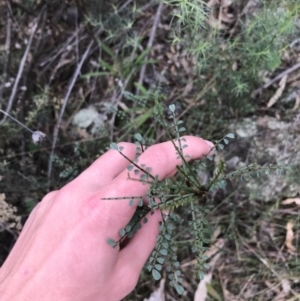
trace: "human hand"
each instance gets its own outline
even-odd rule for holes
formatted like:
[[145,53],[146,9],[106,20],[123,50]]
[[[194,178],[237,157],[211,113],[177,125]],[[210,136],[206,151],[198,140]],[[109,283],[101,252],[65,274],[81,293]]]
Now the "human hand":
[[[145,194],[149,186],[126,178],[128,173],[126,168],[130,163],[116,151],[110,149],[74,180],[59,190],[47,194],[31,213],[23,229],[21,234],[8,258],[0,270],[0,292],[1,300],[40,301],[87,301],[116,301],[121,299],[131,292],[137,283],[141,271],[155,245],[159,222],[161,218],[160,212],[155,212],[127,244],[123,249],[113,248],[106,243],[108,238],[119,240],[119,229],[124,227],[130,220],[134,214],[137,206],[129,206],[128,201],[116,200],[102,200],[102,198],[124,196],[136,196]],[[160,180],[175,175],[177,165],[181,164],[170,141],[149,147],[139,158],[139,162],[152,167],[152,174],[157,175]],[[200,138],[190,136],[186,136],[187,148],[190,159],[197,159],[210,151],[212,144]],[[124,147],[123,153],[133,161],[135,157],[136,145],[129,143],[118,143]]]

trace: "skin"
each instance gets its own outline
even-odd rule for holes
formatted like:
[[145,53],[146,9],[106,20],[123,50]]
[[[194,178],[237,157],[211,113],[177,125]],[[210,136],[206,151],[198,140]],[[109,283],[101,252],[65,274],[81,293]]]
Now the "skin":
[[[0,270],[0,295],[2,301],[14,300],[23,301],[59,301],[115,301],[120,300],[131,292],[136,285],[141,271],[155,245],[159,222],[161,218],[160,212],[156,211],[153,216],[148,216],[148,221],[127,244],[123,249],[113,248],[106,243],[107,238],[119,239],[119,229],[124,227],[128,223],[135,212],[136,206],[130,207],[127,200],[104,200],[100,198],[138,195],[142,195],[146,193],[148,186],[136,181],[127,179],[128,172],[126,168],[129,164],[116,150],[109,150],[74,180],[59,190],[47,194],[31,213],[15,245],[6,261]],[[170,141],[152,146],[141,155],[139,162],[152,167],[152,174],[158,175],[160,180],[175,175],[177,165],[181,164]],[[191,159],[197,159],[211,151],[212,144],[200,138],[190,136],[186,136],[188,147],[186,152],[190,155]],[[130,143],[118,143],[124,147],[123,153],[133,161],[135,157],[135,145]]]

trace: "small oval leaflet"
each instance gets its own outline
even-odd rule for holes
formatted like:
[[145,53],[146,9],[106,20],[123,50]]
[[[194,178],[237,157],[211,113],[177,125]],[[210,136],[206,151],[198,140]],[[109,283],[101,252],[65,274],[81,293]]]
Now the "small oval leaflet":
[[119,232],[120,236],[123,237],[125,236],[126,232],[124,229],[120,229]]
[[173,263],[174,267],[179,267],[180,265],[181,264],[177,261]]
[[176,112],[175,111],[175,106],[176,105],[173,104],[169,105],[169,108],[172,113]]
[[128,172],[129,171],[133,170],[134,166],[135,165],[129,165],[127,168]]
[[225,138],[223,140],[225,144],[229,144],[229,140]]
[[181,295],[184,293],[184,289],[181,285],[177,284],[176,286],[175,284],[175,288],[178,294]]
[[200,271],[198,275],[201,281],[202,279],[203,281],[205,274],[203,271]]
[[160,272],[154,269],[152,271],[152,275],[155,280],[160,280],[161,279],[161,275]]
[[142,142],[143,142],[143,138],[141,134],[139,133],[137,133],[134,135],[137,141]]
[[133,227],[131,225],[127,225],[125,228],[125,229],[128,233],[131,229]]
[[224,137],[227,137],[233,139],[235,138],[235,135],[233,133],[229,133]]
[[114,246],[118,243],[114,242],[116,241],[110,238],[107,239],[107,244],[113,246]]
[[164,248],[168,249],[169,245],[167,242],[163,242],[162,244]]
[[168,252],[166,249],[162,249],[158,252],[161,254],[165,256],[169,253]]
[[163,264],[165,260],[164,258],[160,257],[159,257],[156,259],[158,263],[159,262],[161,264]]
[[115,143],[111,143],[110,146],[111,149],[118,150],[118,145]]

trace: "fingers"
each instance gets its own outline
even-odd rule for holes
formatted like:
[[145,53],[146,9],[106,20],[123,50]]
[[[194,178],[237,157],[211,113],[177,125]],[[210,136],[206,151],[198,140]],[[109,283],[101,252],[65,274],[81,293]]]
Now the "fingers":
[[147,223],[142,225],[142,227],[129,241],[125,248],[119,252],[119,257],[116,270],[124,271],[128,272],[133,275],[139,275],[144,265],[148,259],[155,246],[156,242],[156,238],[159,232],[159,223],[161,220],[161,213],[156,210],[152,216],[149,214],[147,215],[148,221]]
[[[73,187],[80,187],[80,190],[84,192],[84,191],[93,192],[98,191],[102,187],[106,186],[128,166],[129,162],[115,150],[109,150],[99,158],[89,167],[76,178],[75,180],[71,182]],[[134,160],[136,153],[136,146],[132,143],[121,142],[117,145],[124,147],[123,153],[132,160]]]
[[[119,174],[103,192],[101,196],[102,200],[99,200],[99,205],[93,201],[93,210],[96,215],[103,216],[103,207],[101,210],[101,206],[109,207],[109,210],[113,213],[109,220],[115,227],[119,229],[125,226],[129,222],[135,211],[137,203],[136,200],[134,206],[129,206],[129,199],[116,200],[112,199],[115,197],[123,197],[144,196],[150,185],[140,182],[139,174],[137,177],[132,170],[130,174],[131,177],[137,180],[128,179],[128,170],[126,169]],[[143,164],[144,168],[148,167],[152,168],[151,174],[157,176],[161,180],[173,173],[176,169],[176,166],[182,164],[181,159],[178,158],[172,142],[166,142],[152,146],[148,149],[140,156],[138,164],[141,166]],[[189,155],[191,159],[197,159],[208,153],[211,149],[211,146],[204,140],[200,138],[189,136],[185,136],[186,141],[185,144],[189,146],[184,149],[184,153]],[[102,198],[112,198],[111,200],[105,200]],[[94,208],[98,206],[98,210]],[[117,237],[111,237],[115,239]]]
[[[178,156],[171,141],[152,146],[149,148],[140,156],[138,164],[140,166],[144,165],[144,170],[147,167],[151,167],[151,174],[154,176],[158,175],[159,181],[175,173],[177,165],[182,165],[182,161]],[[144,195],[146,192],[149,185],[145,185],[138,181],[127,179],[129,171],[125,170],[114,179],[112,184],[115,186],[115,191],[110,191],[116,193],[115,196],[128,196],[129,191],[133,195]],[[187,140],[182,142],[184,144],[188,146],[183,150],[185,155],[189,155],[189,160],[199,159],[200,158],[211,150],[212,144],[201,138],[190,136],[186,136],[181,138]],[[136,176],[132,170],[130,173],[130,177],[137,180],[140,180],[140,174]]]

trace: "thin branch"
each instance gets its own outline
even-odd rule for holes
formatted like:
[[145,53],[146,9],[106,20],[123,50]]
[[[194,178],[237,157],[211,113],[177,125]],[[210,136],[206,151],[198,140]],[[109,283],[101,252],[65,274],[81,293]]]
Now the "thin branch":
[[120,103],[125,90],[131,78],[135,71],[135,68],[133,68],[130,73],[125,80],[125,81],[118,96],[116,98],[116,93],[115,91],[112,98],[112,102],[114,102],[115,106],[114,104],[115,109],[109,122],[110,126],[110,139],[112,142],[113,138],[113,127],[115,120],[118,108],[119,105],[120,107]]
[[254,96],[262,92],[262,90],[266,89],[270,86],[277,81],[278,81],[286,75],[290,74],[291,73],[300,68],[300,63],[298,63],[284,71],[278,75],[273,79],[271,80],[261,87],[255,90],[252,94]]
[[[76,38],[76,62],[78,65],[79,58],[80,54],[79,56],[79,37],[77,33]],[[78,13],[78,8],[79,7],[75,6],[75,13],[76,17],[75,18],[75,23],[76,31],[78,34],[79,29],[78,18],[79,14]]]
[[33,134],[35,132],[33,131],[24,124],[18,120],[16,119],[6,112],[0,109],[1,114],[2,113],[7,117],[8,117],[17,123],[21,126],[23,127]]
[[123,4],[123,5],[118,8],[117,12],[119,13],[120,12],[130,4],[133,0],[129,0],[127,1]]
[[[31,31],[31,33],[27,46],[21,61],[16,79],[14,83],[14,84],[11,95],[9,99],[8,104],[6,109],[6,113],[9,114],[10,111],[14,100],[22,74],[24,69],[27,58],[33,39],[34,35],[36,31],[39,20],[40,19],[38,19],[33,27]],[[0,125],[4,123],[6,121],[7,115],[5,115],[3,119],[0,121]]]
[[37,39],[37,41],[35,45],[33,53],[33,58],[37,54],[40,49],[40,44],[41,46],[42,41],[44,41],[44,33],[47,22],[47,16],[48,14],[47,5],[44,5],[42,9],[40,11],[40,17],[42,18],[43,15],[42,23],[41,21],[41,25],[39,28],[39,35]]
[[3,92],[4,89],[7,76],[7,71],[10,59],[11,38],[11,33],[12,21],[10,17],[9,11],[7,9],[7,28],[6,33],[5,50],[6,54],[4,66],[3,70],[2,85],[0,88],[0,100],[2,100]]
[[[44,69],[46,64],[50,64],[62,53],[68,48],[68,49],[72,47],[76,43],[76,39],[75,42],[73,41],[79,34],[79,32],[75,31],[68,39],[63,46],[58,50],[55,48],[49,55],[47,59],[46,59],[38,65],[41,67],[43,67],[43,71]],[[87,36],[84,35],[80,40],[80,41],[86,38]],[[79,28],[80,31],[83,31],[83,28]]]
[[[148,41],[147,46],[148,49],[152,47],[156,32],[160,18],[163,7],[163,2],[160,2],[160,3],[157,10],[154,21],[151,31],[150,36]],[[138,82],[140,87],[142,84],[145,76],[146,68],[146,64],[144,64],[141,68],[140,73],[139,80]],[[147,54],[146,58],[146,60],[148,56]]]
[[12,20],[18,36],[21,40],[24,40],[25,38],[25,34],[23,29],[20,25],[14,14],[11,6],[12,2],[11,0],[6,0],[7,6],[8,11]]
[[61,109],[60,114],[54,129],[53,139],[51,149],[51,151],[48,163],[48,171],[47,175],[48,181],[48,188],[50,188],[51,175],[52,171],[52,167],[54,152],[58,136],[59,130],[65,110],[67,104],[71,93],[82,67],[82,66],[86,59],[94,42],[93,39],[88,46],[79,63],[75,71],[72,79],[70,83],[66,94],[64,98],[63,104]]
[[17,2],[18,1],[13,1],[9,0],[9,3],[13,3],[14,6],[18,7],[26,13],[30,15],[35,17],[36,15],[36,13],[28,9],[23,5],[22,4]]

